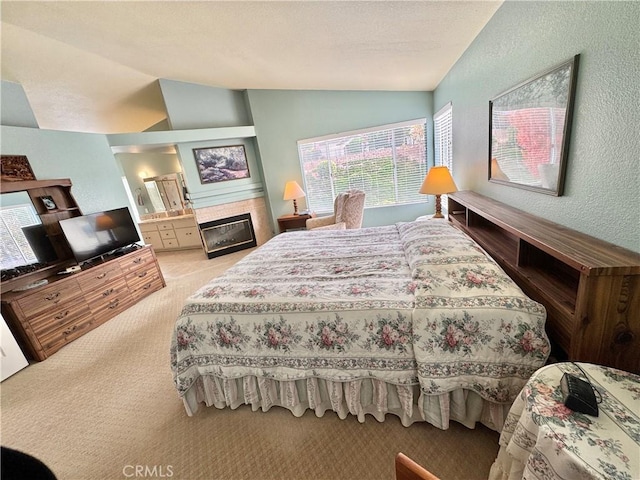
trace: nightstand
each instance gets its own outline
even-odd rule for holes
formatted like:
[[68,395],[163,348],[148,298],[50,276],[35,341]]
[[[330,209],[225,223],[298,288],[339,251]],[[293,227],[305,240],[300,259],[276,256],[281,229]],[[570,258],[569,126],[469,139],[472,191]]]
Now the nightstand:
[[279,232],[282,233],[288,230],[299,229],[306,229],[306,220],[310,218],[315,217],[315,214],[300,214],[298,215],[290,214],[278,217],[277,221],[278,221]]

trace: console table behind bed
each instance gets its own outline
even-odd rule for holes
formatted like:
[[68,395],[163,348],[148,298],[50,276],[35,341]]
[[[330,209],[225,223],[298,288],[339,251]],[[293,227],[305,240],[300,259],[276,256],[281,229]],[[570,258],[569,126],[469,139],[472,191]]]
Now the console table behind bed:
[[463,191],[448,195],[448,218],[451,223],[466,232],[486,250],[530,297],[544,305],[547,310],[547,330],[549,335],[571,360],[596,363],[640,374],[640,267],[640,254],[628,250],[511,207],[473,192]]

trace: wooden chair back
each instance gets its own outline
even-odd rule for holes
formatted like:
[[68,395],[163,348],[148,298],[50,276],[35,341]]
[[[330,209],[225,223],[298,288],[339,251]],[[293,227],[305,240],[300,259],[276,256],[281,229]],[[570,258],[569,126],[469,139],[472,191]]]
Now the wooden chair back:
[[440,479],[402,453],[398,453],[395,458],[395,472],[396,480],[438,480]]

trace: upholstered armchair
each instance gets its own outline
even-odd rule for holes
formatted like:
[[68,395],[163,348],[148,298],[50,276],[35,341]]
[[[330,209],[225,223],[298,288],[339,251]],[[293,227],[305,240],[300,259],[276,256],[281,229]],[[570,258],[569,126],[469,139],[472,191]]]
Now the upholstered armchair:
[[356,229],[362,226],[363,215],[365,200],[365,192],[358,190],[349,190],[338,195],[334,201],[334,214],[332,215],[307,219],[306,226],[307,230],[324,229]]

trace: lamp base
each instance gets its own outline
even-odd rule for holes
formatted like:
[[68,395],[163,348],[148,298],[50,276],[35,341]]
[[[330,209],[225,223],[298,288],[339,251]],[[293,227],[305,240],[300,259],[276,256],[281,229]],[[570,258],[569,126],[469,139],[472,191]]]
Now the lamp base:
[[444,216],[441,211],[441,195],[437,194],[435,197],[435,213],[432,218],[437,219],[444,218]]
[[293,199],[294,211],[293,215],[299,215],[298,210],[297,202],[296,199]]

